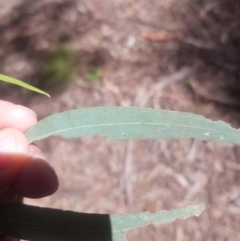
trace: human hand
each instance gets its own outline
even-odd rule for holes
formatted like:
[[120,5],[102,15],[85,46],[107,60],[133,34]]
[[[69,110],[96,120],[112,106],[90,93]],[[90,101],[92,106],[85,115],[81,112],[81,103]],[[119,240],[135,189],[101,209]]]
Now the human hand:
[[[54,170],[46,160],[40,149],[34,145],[29,145],[27,139],[23,133],[37,122],[36,114],[29,109],[22,106],[13,104],[5,101],[0,101],[0,203],[15,202],[22,202],[22,197],[34,198],[38,198],[50,195],[56,191],[58,187],[58,179]],[[3,235],[0,237],[0,241],[15,240]]]

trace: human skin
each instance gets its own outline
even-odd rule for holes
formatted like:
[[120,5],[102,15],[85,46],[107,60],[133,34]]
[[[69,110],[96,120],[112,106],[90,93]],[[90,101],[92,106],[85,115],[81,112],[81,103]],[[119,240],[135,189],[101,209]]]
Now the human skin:
[[[41,198],[52,194],[57,190],[59,185],[57,176],[54,170],[47,161],[41,150],[34,144],[29,145],[24,133],[30,127],[37,123],[37,116],[33,111],[23,106],[17,105],[4,101],[0,100],[0,206],[2,203],[15,202],[23,202],[23,197],[34,198]],[[18,239],[15,239],[2,234],[0,234],[0,241],[14,241]]]

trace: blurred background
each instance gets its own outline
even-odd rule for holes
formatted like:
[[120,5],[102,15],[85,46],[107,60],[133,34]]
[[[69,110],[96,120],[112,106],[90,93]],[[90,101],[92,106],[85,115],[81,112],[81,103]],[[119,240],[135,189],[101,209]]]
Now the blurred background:
[[[222,120],[228,122],[234,127],[239,128],[240,122],[240,2],[236,0],[92,0],[44,0],[40,1],[24,0],[0,1],[0,73],[21,79],[50,93],[51,99],[8,84],[0,83],[0,99],[6,100],[32,108],[41,119],[51,114],[71,109],[99,106],[138,106],[190,112],[204,115],[213,120]],[[25,199],[29,204],[82,212],[117,213],[148,211],[154,212],[161,209],[171,209],[197,202],[205,202],[208,208],[199,218],[195,217],[165,225],[157,224],[135,230],[128,234],[127,239],[143,241],[166,240],[186,241],[191,240],[240,240],[240,148],[236,146],[190,140],[109,142],[103,137],[64,140],[58,137],[52,137],[36,144],[41,147],[59,175],[60,189],[52,196],[37,200]]]

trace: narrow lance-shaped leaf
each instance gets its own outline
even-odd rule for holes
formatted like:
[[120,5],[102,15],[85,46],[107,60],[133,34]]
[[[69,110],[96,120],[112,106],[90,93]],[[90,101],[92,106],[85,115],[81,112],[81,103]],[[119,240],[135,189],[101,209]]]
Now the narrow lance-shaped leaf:
[[0,80],[5,82],[17,85],[30,90],[47,96],[48,97],[49,97],[51,96],[47,93],[39,89],[24,82],[20,80],[4,75],[0,74]]
[[66,138],[75,137],[75,138],[80,137],[100,135],[106,136],[111,140],[124,140],[157,139],[161,140],[166,139],[179,139],[194,138],[206,141],[225,142],[229,143],[240,144],[240,130],[234,129],[228,124],[221,121],[214,122],[199,115],[188,113],[182,113],[174,111],[160,110],[161,111],[148,108],[128,107],[99,107],[97,108],[93,108],[78,110],[72,110],[52,115],[44,119],[31,128],[26,132],[26,136],[30,143],[39,140],[52,136],[58,135]]
[[36,241],[82,241],[124,241],[127,232],[135,228],[155,223],[169,223],[179,218],[184,219],[193,216],[199,216],[205,208],[205,204],[196,204],[169,211],[161,211],[154,213],[147,212],[135,214],[124,214],[116,215],[79,213],[47,208],[42,208],[13,203],[11,204],[4,204],[0,205],[0,231],[1,231],[11,236],[21,239]]

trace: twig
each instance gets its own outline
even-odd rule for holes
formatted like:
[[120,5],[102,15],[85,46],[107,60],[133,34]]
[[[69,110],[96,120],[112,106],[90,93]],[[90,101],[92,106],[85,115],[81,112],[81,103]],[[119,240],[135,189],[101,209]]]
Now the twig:
[[128,141],[126,144],[125,148],[124,159],[124,166],[122,176],[122,186],[124,194],[125,203],[128,212],[131,212],[132,206],[132,199],[133,201],[132,195],[132,191],[131,176],[132,158],[132,153],[133,143],[132,141]]

